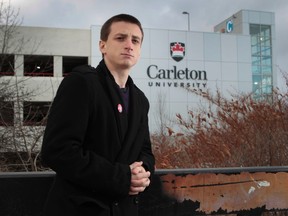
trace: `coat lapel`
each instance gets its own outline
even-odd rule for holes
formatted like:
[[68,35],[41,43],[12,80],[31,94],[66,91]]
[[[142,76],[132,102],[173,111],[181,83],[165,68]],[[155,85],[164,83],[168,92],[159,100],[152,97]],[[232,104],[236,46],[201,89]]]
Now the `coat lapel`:
[[134,148],[135,148],[137,144],[135,143],[134,142],[138,133],[140,123],[141,119],[141,114],[140,110],[142,110],[141,103],[141,102],[138,96],[137,98],[137,93],[135,90],[134,84],[131,78],[129,76],[128,82],[130,94],[129,97],[129,121],[128,130],[125,136],[122,144],[122,148],[119,155],[118,156],[117,161],[122,162],[134,162],[133,159],[136,156],[131,153],[135,153]]
[[111,80],[107,75],[106,80],[109,91],[110,96],[112,103],[114,113],[117,125],[119,137],[119,138],[122,143],[125,134],[124,133],[125,124],[124,119],[123,120],[125,113],[124,115],[123,109],[124,105],[123,104],[116,86],[115,85],[114,80]]
[[99,70],[97,71],[100,71],[102,75],[104,83],[103,82],[103,87],[106,88],[106,91],[110,100],[112,108],[113,108],[114,115],[117,126],[118,132],[117,136],[119,137],[119,142],[122,143],[125,134],[123,134],[121,116],[122,118],[121,114],[123,114],[120,109],[122,107],[123,107],[122,101],[117,91],[116,86],[117,85],[113,77],[110,73],[105,64],[103,60],[101,61],[99,65]]
[[141,119],[141,113],[142,107],[140,98],[137,94],[133,81],[130,76],[128,79],[129,93],[129,105],[128,122],[127,117],[125,113],[119,111],[119,104],[124,108],[123,101],[119,92],[116,85],[115,81],[113,77],[110,73],[103,61],[100,65],[102,70],[105,74],[105,81],[107,89],[113,108],[118,130],[118,134],[121,145],[121,149],[117,156],[116,161],[126,163],[134,162],[135,154],[131,154],[134,153],[135,148],[139,148],[135,142],[135,139],[138,133],[140,123]]

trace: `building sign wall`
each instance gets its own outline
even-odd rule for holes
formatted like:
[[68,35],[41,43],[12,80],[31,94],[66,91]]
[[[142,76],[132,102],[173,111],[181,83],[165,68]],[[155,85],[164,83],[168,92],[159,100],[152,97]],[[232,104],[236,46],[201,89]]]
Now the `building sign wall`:
[[[250,92],[252,87],[251,74],[251,60],[245,56],[250,56],[250,40],[248,36],[246,37],[234,35],[224,35],[217,33],[210,33],[179,31],[152,29],[144,29],[144,41],[142,47],[141,58],[138,63],[134,68],[131,75],[135,83],[140,89],[144,91],[150,102],[151,107],[150,112],[150,127],[152,131],[157,130],[157,117],[159,110],[160,97],[168,116],[172,118],[178,113],[185,115],[189,109],[192,109],[198,105],[200,99],[188,93],[184,88],[190,88],[199,91],[214,91],[218,88],[224,92],[228,92],[232,90]],[[99,38],[101,26],[92,26],[91,32],[92,44],[91,62],[92,66],[96,66],[102,57],[98,47]]]

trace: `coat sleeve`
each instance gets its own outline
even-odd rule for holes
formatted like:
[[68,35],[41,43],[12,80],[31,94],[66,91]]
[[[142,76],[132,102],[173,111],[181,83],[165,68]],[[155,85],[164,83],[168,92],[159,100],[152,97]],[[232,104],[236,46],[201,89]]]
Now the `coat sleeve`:
[[59,87],[55,98],[52,104],[48,118],[42,145],[41,154],[42,162],[56,172],[58,176],[80,187],[102,194],[109,195],[116,199],[123,197],[128,195],[130,185],[131,173],[129,165],[118,163],[113,164],[106,159],[92,151],[84,150],[83,144],[90,114],[89,109],[91,101],[91,89],[89,89],[89,82],[79,73],[64,78]]

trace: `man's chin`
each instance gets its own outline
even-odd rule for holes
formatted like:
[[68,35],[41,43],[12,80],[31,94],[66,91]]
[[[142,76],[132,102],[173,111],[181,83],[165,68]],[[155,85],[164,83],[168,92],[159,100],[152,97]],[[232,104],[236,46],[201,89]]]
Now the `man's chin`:
[[136,63],[129,62],[125,62],[121,64],[121,68],[124,69],[129,69],[133,67]]

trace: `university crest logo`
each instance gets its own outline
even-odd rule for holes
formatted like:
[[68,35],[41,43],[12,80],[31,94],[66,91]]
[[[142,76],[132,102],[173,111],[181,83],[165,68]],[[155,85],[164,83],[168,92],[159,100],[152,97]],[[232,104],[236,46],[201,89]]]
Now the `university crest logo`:
[[185,54],[185,44],[180,42],[171,42],[170,45],[170,54],[173,59],[178,62],[182,60],[184,58]]

